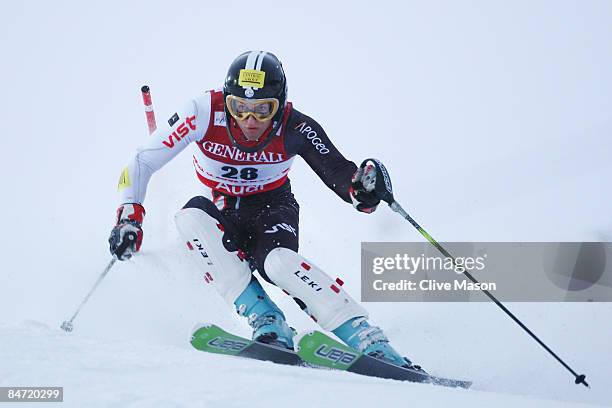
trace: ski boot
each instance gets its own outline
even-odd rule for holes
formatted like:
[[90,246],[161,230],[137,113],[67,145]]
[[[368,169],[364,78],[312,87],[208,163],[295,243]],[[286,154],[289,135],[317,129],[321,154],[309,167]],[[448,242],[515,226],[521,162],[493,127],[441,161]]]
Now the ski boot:
[[365,317],[357,317],[346,322],[332,332],[349,346],[367,355],[401,367],[421,372],[426,373],[420,366],[414,364],[407,358],[402,356],[390,346],[388,339],[380,328],[375,326],[370,326]]
[[293,337],[295,334],[291,328],[286,323],[284,314],[268,296],[260,284],[254,277],[246,288],[234,303],[237,313],[248,318],[248,323],[253,329],[253,340],[264,343],[277,345],[281,347],[293,350]]

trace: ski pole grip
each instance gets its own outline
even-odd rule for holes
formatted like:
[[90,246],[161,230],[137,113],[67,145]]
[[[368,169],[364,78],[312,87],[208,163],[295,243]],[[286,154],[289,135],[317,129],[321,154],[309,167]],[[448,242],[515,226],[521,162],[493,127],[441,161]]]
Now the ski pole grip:
[[156,121],[152,101],[152,99],[149,86],[143,85],[141,89],[147,122],[149,134],[152,134],[156,129]]
[[362,169],[366,167],[369,161],[373,164],[376,169],[376,175],[375,190],[377,197],[386,202],[390,205],[395,202],[393,192],[391,181],[389,174],[386,168],[379,159],[369,158],[363,161],[360,166]]

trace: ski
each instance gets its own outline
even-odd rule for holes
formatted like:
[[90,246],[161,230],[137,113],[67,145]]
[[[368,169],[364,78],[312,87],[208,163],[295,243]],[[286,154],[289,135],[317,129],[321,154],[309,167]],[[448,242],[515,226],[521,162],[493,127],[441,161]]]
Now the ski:
[[458,380],[439,377],[417,371],[396,366],[363,354],[333,339],[327,335],[318,331],[308,332],[299,337],[298,348],[297,352],[273,345],[254,341],[229,333],[218,326],[213,324],[200,324],[194,330],[191,337],[191,344],[197,350],[219,354],[228,355],[295,366],[323,367],[350,372],[367,376],[439,385],[451,387],[470,388],[471,381]]
[[300,335],[298,343],[298,356],[304,361],[312,364],[368,376],[406,381],[432,384],[450,387],[470,388],[472,381],[457,380],[433,376],[426,373],[397,366],[361,353],[345,345],[318,331],[312,331]]
[[303,360],[298,356],[296,352],[277,346],[250,340],[227,332],[221,328],[213,324],[199,324],[194,330],[191,337],[191,345],[198,350],[212,353],[236,356],[288,365],[304,365]]

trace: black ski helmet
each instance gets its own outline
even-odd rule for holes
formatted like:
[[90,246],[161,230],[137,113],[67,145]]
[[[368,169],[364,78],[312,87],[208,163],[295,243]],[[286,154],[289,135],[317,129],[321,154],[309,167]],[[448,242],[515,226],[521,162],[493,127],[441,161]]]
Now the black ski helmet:
[[[285,110],[287,95],[287,83],[282,64],[274,54],[263,51],[248,51],[238,56],[229,67],[225,80],[223,90],[227,133],[234,146],[245,152],[253,152],[261,150],[269,144],[281,125]],[[233,119],[227,107],[227,95],[233,95],[240,98],[253,99],[276,98],[280,104],[277,112],[272,119],[272,128],[267,135],[263,135],[255,146],[244,146],[234,136],[231,129]],[[245,74],[250,72],[254,73],[253,82],[245,82]]]

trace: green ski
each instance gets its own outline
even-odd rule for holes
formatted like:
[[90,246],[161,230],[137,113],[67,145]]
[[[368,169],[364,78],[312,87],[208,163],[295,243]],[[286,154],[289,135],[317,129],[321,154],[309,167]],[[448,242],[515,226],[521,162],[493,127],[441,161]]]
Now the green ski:
[[192,346],[197,349],[202,351],[220,354],[229,355],[289,365],[304,365],[304,363],[294,351],[273,345],[254,341],[229,333],[214,324],[203,324],[196,327],[192,334],[191,341]]
[[361,353],[357,351],[319,331],[312,331],[304,334],[299,338],[298,347],[298,354],[301,359],[309,363],[330,368],[369,376],[414,382],[425,383],[454,387],[468,388],[472,385],[470,381],[456,380],[433,376],[421,371],[397,366]]

